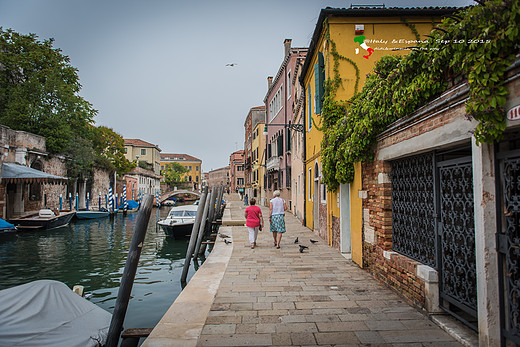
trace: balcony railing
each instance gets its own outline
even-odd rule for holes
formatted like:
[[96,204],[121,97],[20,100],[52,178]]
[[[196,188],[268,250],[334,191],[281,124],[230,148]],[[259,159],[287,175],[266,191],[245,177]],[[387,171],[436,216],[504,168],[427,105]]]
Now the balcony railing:
[[281,161],[280,157],[275,156],[277,157],[272,157],[268,159],[266,166],[267,171],[278,171],[280,168],[280,161]]

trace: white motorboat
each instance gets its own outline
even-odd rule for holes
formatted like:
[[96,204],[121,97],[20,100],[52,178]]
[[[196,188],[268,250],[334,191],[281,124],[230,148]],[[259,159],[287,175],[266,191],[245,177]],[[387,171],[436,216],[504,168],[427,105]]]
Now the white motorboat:
[[157,222],[160,227],[169,235],[171,235],[175,238],[182,238],[191,235],[191,233],[196,216],[198,207],[197,205],[183,205],[173,207],[166,218]]

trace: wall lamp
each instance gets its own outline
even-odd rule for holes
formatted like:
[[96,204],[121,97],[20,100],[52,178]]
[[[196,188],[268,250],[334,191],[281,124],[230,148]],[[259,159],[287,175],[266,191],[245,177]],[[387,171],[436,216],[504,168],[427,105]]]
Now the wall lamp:
[[263,135],[266,136],[268,135],[267,127],[270,126],[282,126],[298,132],[304,133],[304,125],[300,124],[265,124]]

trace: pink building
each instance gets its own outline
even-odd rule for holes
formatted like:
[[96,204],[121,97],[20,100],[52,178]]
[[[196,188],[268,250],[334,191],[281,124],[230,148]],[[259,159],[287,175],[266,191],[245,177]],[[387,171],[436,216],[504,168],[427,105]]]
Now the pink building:
[[275,77],[268,77],[268,90],[264,100],[266,108],[266,125],[267,129],[266,146],[267,157],[266,162],[266,178],[265,185],[267,198],[272,197],[272,193],[276,190],[280,190],[282,198],[286,200],[289,208],[291,208],[291,146],[292,148],[291,139],[294,126],[291,124],[293,119],[293,107],[295,100],[295,92],[292,87],[292,80],[295,73],[295,69],[297,61],[304,60],[309,48],[291,48],[291,38],[284,41],[285,54],[284,59]]
[[244,150],[238,150],[231,154],[229,167],[230,169],[230,192],[238,192],[242,195],[244,192],[244,176],[245,178],[244,171]]

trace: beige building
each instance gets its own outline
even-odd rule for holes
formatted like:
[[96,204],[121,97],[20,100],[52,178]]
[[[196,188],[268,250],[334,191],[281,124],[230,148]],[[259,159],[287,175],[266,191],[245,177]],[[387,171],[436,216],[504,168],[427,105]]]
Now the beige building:
[[144,162],[148,164],[147,169],[152,170],[156,176],[160,175],[160,154],[161,150],[158,146],[139,139],[124,139],[124,143],[126,151],[125,157],[130,161]]
[[222,186],[226,188],[227,190],[230,186],[230,168],[231,167],[228,166],[224,167],[209,171],[208,180],[208,186],[211,187],[215,187]]

